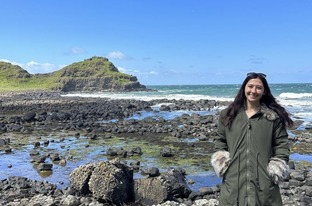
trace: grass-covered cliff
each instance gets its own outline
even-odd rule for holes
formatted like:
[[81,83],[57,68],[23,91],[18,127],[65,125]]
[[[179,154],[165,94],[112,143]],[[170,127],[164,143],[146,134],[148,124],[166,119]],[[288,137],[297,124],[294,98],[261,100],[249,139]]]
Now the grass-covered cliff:
[[43,90],[51,91],[53,90],[69,92],[70,91],[122,91],[145,90],[145,86],[140,84],[135,76],[134,76],[119,72],[117,68],[106,58],[102,57],[93,57],[83,61],[74,63],[52,73],[40,74],[30,74],[19,66],[4,62],[0,62],[0,92]]

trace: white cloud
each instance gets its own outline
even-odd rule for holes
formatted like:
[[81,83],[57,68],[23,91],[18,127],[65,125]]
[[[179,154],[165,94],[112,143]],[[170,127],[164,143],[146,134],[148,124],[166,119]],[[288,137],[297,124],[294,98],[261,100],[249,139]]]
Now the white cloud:
[[0,61],[4,62],[11,63],[9,60],[5,59],[0,59]]
[[118,67],[118,70],[123,73],[130,74],[138,77],[143,76],[147,76],[158,75],[158,72],[154,71],[151,71],[143,72],[139,70],[135,69],[127,69],[123,67]]
[[0,59],[0,61],[7,62],[5,63],[10,63],[14,65],[18,65],[18,66],[22,67],[22,64],[20,63],[15,62],[5,59]]
[[48,73],[56,70],[60,67],[53,64],[47,63],[39,63],[35,61],[31,61],[27,63],[26,62],[25,68],[28,72],[33,74],[38,73]]
[[119,51],[112,51],[111,53],[110,51],[107,55],[108,58],[111,59],[126,60],[130,60],[131,58],[123,53]]
[[126,69],[122,67],[118,67],[118,70],[123,73],[127,73],[127,70]]
[[2,61],[13,64],[13,65],[17,65],[24,69],[28,71],[28,73],[32,74],[41,73],[47,73],[55,71],[60,69],[64,67],[66,65],[56,65],[49,63],[40,63],[35,61],[31,61],[25,64],[21,63],[19,63],[4,59],[0,59],[0,61]]

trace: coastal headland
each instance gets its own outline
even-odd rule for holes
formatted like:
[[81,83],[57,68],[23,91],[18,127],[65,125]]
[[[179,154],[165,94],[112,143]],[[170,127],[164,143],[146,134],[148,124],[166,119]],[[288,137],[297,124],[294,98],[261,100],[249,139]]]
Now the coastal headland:
[[[1,160],[0,205],[7,205],[191,205],[217,205],[219,191],[218,180],[213,173],[210,163],[210,157],[213,151],[213,142],[216,132],[219,108],[225,107],[229,103],[210,100],[173,100],[163,99],[147,101],[124,99],[88,98],[64,96],[62,92],[57,91],[53,92],[36,92],[4,93],[0,95],[0,142]],[[284,205],[308,205],[312,200],[312,181],[311,162],[302,160],[291,160],[289,164],[291,171],[289,178],[280,184]],[[292,143],[290,147],[292,154],[311,154],[311,134],[309,130],[298,130],[301,121],[297,121],[294,127],[288,130],[293,134],[289,137]],[[188,114],[183,114],[171,119],[149,117],[141,118],[133,118],[141,115],[145,112],[163,112],[173,113],[180,110],[194,111]],[[107,187],[107,181],[113,181],[115,186],[120,181],[99,178],[108,172],[116,178],[126,178],[121,182],[127,182],[126,187],[109,188],[111,192],[97,192],[99,188]],[[198,172],[205,175],[203,179],[197,179]],[[206,111],[205,115],[199,115],[196,111]],[[159,108],[155,111],[155,104]]]

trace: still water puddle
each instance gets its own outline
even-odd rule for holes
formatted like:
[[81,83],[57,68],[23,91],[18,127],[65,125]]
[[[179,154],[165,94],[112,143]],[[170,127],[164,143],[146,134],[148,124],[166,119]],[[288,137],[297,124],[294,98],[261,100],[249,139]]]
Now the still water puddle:
[[160,119],[168,120],[172,120],[183,115],[188,115],[197,114],[201,116],[205,116],[210,114],[214,114],[216,112],[206,111],[189,111],[185,110],[171,111],[161,111],[156,110],[152,111],[144,111],[138,112],[132,116],[126,119],[129,120],[133,119],[136,120],[142,120],[146,118],[152,118],[157,120]]
[[312,163],[312,154],[303,154],[295,153],[290,155],[290,159],[294,160],[295,161],[306,161]]

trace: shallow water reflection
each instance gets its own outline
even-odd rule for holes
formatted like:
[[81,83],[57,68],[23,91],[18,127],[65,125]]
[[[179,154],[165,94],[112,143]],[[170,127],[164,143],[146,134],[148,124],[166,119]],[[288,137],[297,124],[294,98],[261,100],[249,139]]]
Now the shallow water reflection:
[[301,160],[306,161],[312,163],[312,154],[303,154],[295,153],[290,155],[290,159],[294,160],[295,161],[303,161]]

